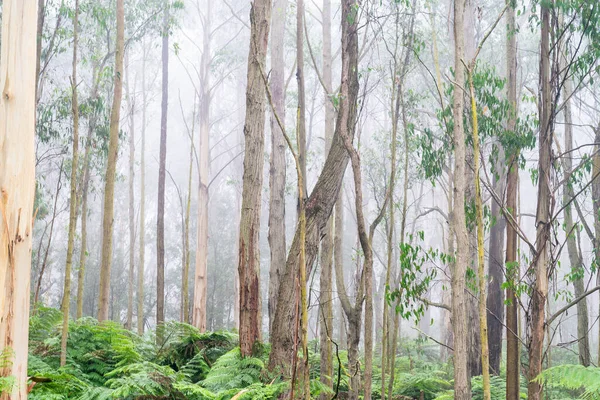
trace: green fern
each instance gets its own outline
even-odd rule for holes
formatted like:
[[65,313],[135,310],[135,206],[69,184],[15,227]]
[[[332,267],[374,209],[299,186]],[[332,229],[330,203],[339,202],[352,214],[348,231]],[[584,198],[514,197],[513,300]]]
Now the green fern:
[[581,398],[592,400],[600,399],[600,368],[594,367],[585,367],[581,365],[562,365],[550,368],[542,372],[536,380],[541,383],[549,387],[559,388],[576,391],[582,391]]
[[250,357],[242,358],[239,347],[234,349],[225,354],[217,360],[204,380],[201,382],[202,386],[214,392],[232,389],[242,389],[259,382],[260,375],[264,367],[262,360]]

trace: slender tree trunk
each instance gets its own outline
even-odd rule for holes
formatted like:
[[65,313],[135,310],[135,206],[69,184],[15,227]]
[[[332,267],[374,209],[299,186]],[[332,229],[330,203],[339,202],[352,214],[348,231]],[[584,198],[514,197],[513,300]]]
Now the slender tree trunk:
[[[514,286],[518,280],[519,274],[517,243],[518,239],[516,229],[512,224],[508,224],[506,231],[506,256],[505,260],[507,281],[506,297],[507,301],[506,310],[506,330],[507,350],[506,363],[507,367],[506,376],[506,400],[516,400],[520,399],[519,349],[518,300]],[[507,47],[507,97],[510,107],[507,129],[511,131],[515,131],[518,112],[517,95],[517,83],[516,74],[517,73],[515,7],[509,6],[506,12],[506,20],[507,31],[506,35]],[[519,151],[512,154],[505,154],[509,161],[508,168],[506,199],[506,207],[515,222],[518,214],[517,205],[517,193],[519,178],[519,168],[518,163]]]
[[259,237],[260,229],[261,197],[263,174],[264,131],[266,100],[262,72],[265,67],[271,15],[271,0],[255,0],[251,7],[250,19],[251,23],[250,49],[248,59],[246,99],[246,114],[244,127],[245,145],[243,183],[239,243],[239,261],[238,268],[240,280],[240,321],[239,325],[241,354],[245,357],[252,356],[255,344],[261,340],[261,317]]
[[73,18],[73,50],[72,67],[73,71],[71,80],[72,92],[73,141],[70,190],[70,206],[66,261],[63,294],[61,309],[63,316],[63,320],[61,338],[61,345],[60,366],[65,366],[66,362],[66,357],[69,319],[70,315],[71,273],[74,248],[75,234],[77,222],[77,209],[78,205],[77,196],[77,179],[79,152],[79,106],[77,94],[77,67],[78,25],[79,1],[75,0],[75,8]]
[[141,139],[140,162],[140,215],[139,252],[139,262],[137,288],[137,329],[138,335],[144,334],[144,279],[145,257],[145,139],[147,102],[146,79],[146,45],[144,41],[143,45],[142,76],[142,116]]
[[[570,98],[572,94],[572,84],[570,79],[566,79],[564,86],[564,92],[565,106],[564,110],[565,124],[565,156],[562,157],[564,169],[564,175],[566,183],[563,193],[564,219],[565,229],[567,236],[567,248],[571,269],[575,298],[578,298],[584,294],[585,290],[584,282],[585,272],[583,261],[580,256],[576,238],[577,232],[573,221],[572,208],[570,203],[575,196],[571,178],[573,167],[572,153],[573,149],[573,139],[572,114]],[[591,356],[589,337],[589,324],[588,315],[587,298],[584,298],[577,303],[577,337],[579,360],[581,365],[590,366]]]
[[[157,216],[157,308],[156,320],[157,326],[161,325],[165,320],[164,307],[165,298],[164,291],[165,256],[164,235],[165,184],[166,172],[166,153],[167,131],[168,103],[168,85],[169,71],[168,67],[169,59],[169,38],[168,27],[169,23],[168,2],[164,1],[165,10],[163,16],[162,49],[162,88],[161,111],[160,149],[159,160],[158,197],[157,203],[158,205]],[[162,336],[157,333],[157,341],[162,342]]]
[[[129,174],[128,182],[129,196],[129,203],[128,207],[129,215],[129,261],[128,284],[128,293],[127,314],[126,329],[131,330],[133,326],[134,292],[135,266],[135,230],[134,187],[135,144],[135,101],[130,91],[129,82],[131,77],[127,64],[126,68],[127,82],[127,93],[129,109]],[[135,93],[135,84],[134,91]]]
[[464,50],[464,22],[465,0],[456,0],[454,6],[455,70],[455,88],[453,98],[454,135],[453,139],[455,152],[454,185],[453,229],[456,236],[457,251],[456,252],[454,270],[451,277],[452,301],[452,322],[454,342],[454,394],[456,400],[467,400],[471,398],[471,394],[467,360],[468,351],[467,347],[466,272],[469,259],[469,241],[466,227],[465,206],[464,196],[466,188],[465,176],[466,172],[465,162],[466,158],[465,137],[463,122],[464,96],[461,88],[464,88],[464,75],[465,69],[463,64]]
[[54,201],[53,213],[50,225],[50,229],[47,246],[46,247],[44,257],[38,278],[35,291],[33,305],[34,303],[34,314],[35,312],[41,290],[41,284],[46,268],[48,264],[48,257],[52,242],[53,234],[54,223],[58,212],[57,208],[60,191],[62,187],[63,163],[61,160],[58,177]]
[[549,254],[551,194],[549,184],[551,177],[551,160],[553,129],[553,110],[550,77],[550,10],[551,4],[541,4],[541,52],[540,73],[541,97],[539,107],[540,121],[538,175],[538,193],[536,217],[536,253],[533,263],[535,278],[531,299],[531,320],[530,331],[531,336],[529,345],[528,400],[539,400],[542,396],[542,387],[540,383],[534,380],[542,371],[542,365],[544,354],[544,341],[545,309],[548,291],[548,272]]
[[[362,309],[364,294],[364,284],[361,278],[358,279],[355,297],[354,305],[352,305],[346,289],[344,281],[342,245],[343,237],[343,222],[342,217],[343,213],[342,198],[340,195],[336,204],[336,235],[334,243],[335,251],[335,266],[336,286],[340,302],[343,312],[347,319],[348,326],[346,334],[346,341],[348,356],[349,392],[347,397],[351,400],[357,400],[360,392],[360,379],[361,375],[360,371],[359,350]],[[360,270],[359,260],[357,260],[357,271]]]
[[84,155],[84,160],[81,185],[82,198],[81,215],[81,243],[78,275],[77,298],[77,303],[76,318],[78,319],[83,316],[83,302],[85,275],[85,266],[87,255],[87,217],[88,197],[90,174],[89,161],[92,143],[91,129],[86,140],[86,147]]
[[[332,389],[333,363],[332,359],[333,317],[333,302],[332,285],[334,238],[334,218],[330,216],[321,245],[321,260],[319,305],[320,309],[320,376],[321,383]],[[331,20],[331,0],[324,0],[322,11],[323,41],[323,60],[322,73],[325,86],[324,91],[325,121],[325,154],[329,153],[333,136],[335,111],[329,97],[332,89]],[[324,400],[329,399],[328,395],[322,394],[319,399]]]
[[200,153],[198,205],[198,244],[196,254],[196,269],[194,283],[194,303],[192,316],[194,325],[203,333],[206,329],[207,276],[208,244],[208,208],[209,196],[208,187],[209,183],[210,151],[209,143],[210,133],[210,104],[211,100],[210,85],[210,62],[211,58],[210,39],[211,0],[207,0],[206,15],[203,26],[203,50],[201,62],[201,82],[202,92],[200,98],[200,126],[199,149]]
[[0,67],[0,85],[2,92],[0,99],[0,186],[2,194],[0,221],[0,285],[2,292],[0,302],[0,350],[3,360],[0,370],[1,377],[14,377],[15,383],[12,389],[0,395],[1,400],[27,399],[27,371],[31,260],[33,225],[33,206],[35,194],[35,152],[34,139],[35,135],[36,57],[36,36],[37,2],[33,0],[5,0],[3,4]]
[[192,186],[193,163],[194,151],[194,131],[193,127],[191,131],[190,150],[190,156],[188,176],[188,185],[186,206],[184,222],[184,243],[183,254],[184,264],[182,276],[182,312],[181,314],[182,322],[190,323],[189,290],[190,251],[190,216],[191,208]]
[[[487,316],[490,372],[495,375],[500,375],[500,367],[502,356],[502,347],[504,312],[504,294],[502,287],[504,280],[504,234],[506,222],[502,213],[501,214],[500,206],[496,201],[492,201],[491,210],[492,225],[490,228],[490,233],[488,245],[488,275]],[[504,151],[500,149],[499,154],[493,169],[493,185],[495,193],[504,194],[506,189],[506,174],[505,170],[506,166]]]
[[[371,241],[368,235],[364,216],[363,205],[362,182],[360,157],[346,133],[343,137],[346,148],[350,156],[354,179],[355,195],[355,210],[356,214],[359,239],[364,256],[363,279],[365,298],[365,360],[364,383],[364,399],[370,400],[371,396],[372,368],[373,346],[373,336],[372,332],[373,324],[373,285],[372,281],[373,275],[373,255],[371,245]],[[352,320],[349,330],[360,330],[360,318],[354,319],[349,317],[349,321]],[[354,332],[352,335],[352,339],[361,334]],[[355,306],[355,310],[363,306],[359,303]]]
[[304,181],[303,193],[307,194],[306,169],[306,135],[305,116],[306,112],[305,101],[304,63],[304,35],[303,31],[304,17],[304,0],[296,0],[296,49],[296,59],[297,69],[296,74],[298,89],[298,104],[297,113],[298,125],[297,123],[298,152],[301,170]]
[[[409,128],[406,104],[404,98],[404,84],[410,62],[411,48],[413,42],[414,22],[414,13],[408,28],[404,35],[408,44],[407,49],[404,54],[404,58],[398,72],[398,82],[395,96],[396,100],[392,114],[393,116],[392,126],[391,165],[389,211],[389,220],[390,228],[388,232],[388,270],[386,278],[386,288],[389,284],[392,267],[393,247],[392,243],[395,224],[394,211],[395,207],[394,200],[394,191],[396,175],[396,152],[398,129],[398,121],[401,116],[403,127],[404,157],[403,164],[404,172],[401,229],[400,246],[404,244],[405,238],[406,224],[408,205],[408,181],[409,159]],[[400,315],[394,311],[393,317],[392,337],[386,340],[391,339],[391,345],[389,345],[388,353],[390,373],[389,386],[389,394],[392,395],[395,376],[395,361],[399,329],[400,327]],[[385,375],[382,373],[382,393],[385,394]],[[382,371],[384,370],[384,365],[385,356],[382,355]],[[400,282],[402,278],[400,274],[396,277],[396,282]],[[413,10],[417,6],[414,0],[412,4]],[[390,336],[388,331],[386,336]]]
[[[268,296],[269,328],[270,338],[272,335],[272,327],[276,306],[279,284],[286,263],[285,210],[286,156],[286,145],[284,137],[278,124],[275,115],[271,115],[271,147],[269,181],[269,226],[268,238],[270,249],[269,292]],[[281,121],[285,121],[285,75],[284,44],[286,13],[288,0],[276,0],[273,7],[273,19],[271,37],[271,66],[270,89],[275,110]]]
[[[358,66],[357,21],[351,15],[354,3],[350,0],[344,0],[342,7],[342,76],[340,103],[332,145],[323,169],[315,186],[306,203],[306,257],[307,275],[309,275],[316,256],[321,235],[326,227],[342,183],[343,177],[348,161],[348,155],[342,140],[341,129],[347,131],[347,135],[353,139],[357,113],[358,81],[357,70]],[[269,360],[269,370],[278,370],[288,377],[291,372],[289,368],[293,352],[293,330],[289,329],[295,318],[295,307],[289,299],[293,298],[294,288],[294,277],[298,269],[300,250],[300,229],[297,228],[286,263],[284,275],[281,281],[273,326],[272,347]]]
[[99,298],[98,307],[98,320],[102,322],[108,319],[110,284],[112,257],[113,226],[114,210],[114,192],[118,151],[120,113],[122,94],[123,61],[124,53],[124,0],[117,0],[117,10],[116,14],[117,22],[117,31],[116,54],[113,103],[111,111],[108,156],[104,194],[104,203],[102,233],[102,245]]
[[475,65],[475,58],[469,67],[469,84],[471,104],[472,124],[472,134],[474,161],[475,198],[476,218],[477,244],[478,286],[479,325],[481,346],[482,385],[484,400],[491,400],[489,357],[488,337],[487,314],[486,308],[487,300],[485,273],[484,235],[483,206],[480,182],[480,149],[479,138],[478,117],[474,85],[472,75]]

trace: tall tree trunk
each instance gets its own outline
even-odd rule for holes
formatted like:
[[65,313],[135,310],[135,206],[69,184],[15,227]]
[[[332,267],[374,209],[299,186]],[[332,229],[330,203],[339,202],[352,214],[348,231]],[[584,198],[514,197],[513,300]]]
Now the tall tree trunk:
[[263,166],[265,111],[266,106],[265,89],[262,73],[266,60],[271,14],[271,0],[255,0],[251,7],[250,19],[251,23],[250,49],[248,59],[246,99],[246,114],[244,128],[245,145],[241,216],[238,254],[239,252],[240,306],[239,328],[241,353],[243,357],[252,356],[255,344],[261,340],[261,315],[259,237],[260,229],[261,197],[263,177]]
[[[339,192],[348,160],[348,155],[342,140],[340,130],[345,130],[350,139],[353,139],[357,112],[358,82],[358,55],[357,18],[352,17],[354,3],[350,0],[345,0],[342,4],[342,78],[340,102],[332,145],[323,169],[311,194],[306,203],[306,257],[307,275],[309,275],[318,250],[319,241],[328,221]],[[293,352],[293,330],[289,329],[293,322],[296,314],[294,304],[289,299],[293,298],[294,288],[294,277],[298,269],[300,250],[300,229],[297,228],[287,260],[284,274],[281,280],[273,326],[272,347],[269,359],[269,370],[277,369],[287,377],[291,372],[289,368]]]
[[[506,234],[506,258],[507,282],[506,297],[507,301],[506,310],[506,332],[507,350],[506,363],[507,367],[506,376],[506,400],[516,400],[520,399],[519,348],[519,333],[518,317],[519,307],[518,300],[514,286],[519,276],[518,257],[518,240],[516,228],[512,223],[507,225]],[[517,70],[515,9],[512,5],[512,0],[507,0],[510,4],[506,11],[507,71],[507,98],[510,105],[509,116],[507,123],[507,131],[515,131],[518,113],[517,94],[517,81],[516,74]],[[509,161],[507,166],[508,170],[507,175],[506,208],[515,222],[518,214],[517,205],[517,193],[519,178],[519,168],[518,163],[519,151],[505,155]]]
[[129,113],[129,175],[128,179],[129,201],[128,207],[129,217],[129,261],[128,284],[128,293],[127,312],[126,329],[131,330],[133,326],[134,293],[135,265],[135,237],[134,182],[135,148],[135,99],[130,91],[129,82],[131,78],[129,71],[128,65],[126,65],[126,85]]
[[137,329],[138,335],[144,334],[144,279],[145,257],[145,166],[145,139],[147,102],[146,79],[146,44],[144,41],[143,46],[142,75],[142,116],[141,139],[140,162],[140,207],[139,258],[137,290]]
[[[162,83],[161,116],[160,145],[159,162],[157,213],[157,299],[156,320],[157,326],[161,325],[165,320],[164,307],[165,298],[164,291],[165,258],[164,235],[165,184],[166,172],[166,153],[167,131],[168,105],[168,82],[169,74],[168,70],[169,56],[169,22],[168,1],[164,1],[164,6],[162,40]],[[162,342],[162,335],[157,334],[157,341]]]
[[487,316],[486,305],[487,299],[485,273],[484,234],[483,205],[481,192],[480,173],[480,148],[479,137],[478,116],[473,78],[472,74],[475,67],[475,63],[476,59],[474,58],[469,67],[469,86],[471,103],[474,170],[476,221],[477,242],[478,288],[479,324],[481,347],[481,355],[483,400],[491,400],[489,357]]
[[36,55],[36,34],[37,2],[33,0],[5,0],[3,4],[0,67],[0,85],[2,92],[0,99],[0,187],[2,192],[0,222],[0,285],[3,293],[0,302],[0,353],[5,361],[0,368],[0,377],[14,377],[15,383],[12,389],[0,395],[1,400],[27,399],[27,371],[31,260],[33,225],[33,207],[35,192],[35,154],[34,139],[35,135]]
[[98,308],[98,320],[102,322],[108,319],[112,255],[114,204],[114,194],[116,171],[116,164],[118,155],[120,111],[122,96],[122,84],[124,49],[124,0],[117,0],[117,10],[116,14],[117,24],[117,34],[115,62],[114,89],[113,102],[111,112],[108,156],[104,194],[104,203],[102,233],[102,244],[99,297]]
[[73,18],[73,41],[72,76],[71,80],[72,96],[73,138],[70,192],[70,206],[66,261],[63,294],[61,309],[63,316],[63,320],[61,336],[61,343],[60,366],[65,366],[66,362],[66,356],[68,332],[68,328],[70,313],[71,275],[75,236],[77,221],[77,209],[78,205],[77,196],[77,179],[79,152],[79,106],[77,94],[77,67],[78,25],[79,1],[75,0],[75,8]]
[[[278,124],[275,115],[272,115],[270,123],[271,127],[271,147],[269,181],[269,212],[268,239],[270,247],[270,261],[268,299],[269,325],[269,336],[272,337],[272,326],[275,312],[280,280],[285,267],[286,255],[285,218],[286,146],[284,137]],[[285,72],[284,45],[286,14],[288,0],[276,0],[273,7],[273,19],[271,37],[271,69],[270,88],[273,104],[276,112],[281,121],[285,121]]]
[[[333,370],[332,357],[333,319],[333,304],[332,285],[334,238],[334,218],[330,217],[321,242],[321,260],[319,305],[320,309],[320,347],[320,382],[330,388],[333,388],[332,381]],[[324,85],[325,127],[325,154],[329,153],[333,136],[335,111],[329,97],[332,91],[331,19],[331,0],[324,0],[322,10],[323,42],[323,61],[322,72]],[[330,397],[323,393],[319,399],[325,400]]]
[[[394,192],[396,176],[396,152],[399,118],[402,118],[403,129],[404,155],[403,165],[404,171],[403,188],[401,230],[400,245],[404,244],[405,239],[408,202],[409,136],[409,126],[406,105],[404,95],[404,85],[410,62],[411,50],[413,39],[415,13],[413,13],[408,29],[404,34],[404,40],[408,43],[400,68],[395,70],[398,74],[395,94],[392,98],[392,134],[390,176],[389,193],[389,225],[387,241],[387,256],[386,289],[389,285],[392,267],[393,249],[393,240],[395,225],[395,215]],[[393,309],[393,324],[389,324],[388,328],[392,328],[392,335],[389,339],[389,331],[385,334],[389,348],[387,358],[389,359],[390,377],[388,385],[390,397],[392,395],[395,376],[395,361],[400,321],[400,315]],[[385,395],[385,367],[384,363],[386,356],[382,354],[382,394]],[[398,284],[402,277],[399,273],[395,279]],[[411,7],[415,10],[416,2],[414,0]],[[385,309],[384,313],[389,312]]]
[[198,221],[198,244],[196,254],[196,267],[194,285],[193,323],[203,333],[206,329],[207,276],[208,244],[208,210],[209,194],[208,190],[210,161],[210,104],[211,100],[210,83],[210,72],[211,54],[210,43],[211,33],[210,29],[211,11],[211,0],[207,0],[206,14],[203,25],[203,48],[200,71],[202,92],[200,96],[200,109],[199,122],[200,126],[199,145],[200,157],[199,164]]
[[[496,375],[500,375],[500,367],[502,356],[502,347],[504,312],[504,294],[502,287],[504,280],[504,235],[506,224],[504,216],[501,212],[501,207],[496,201],[492,201],[491,210],[492,225],[490,228],[490,233],[488,245],[488,276],[487,315],[490,373]],[[506,189],[505,171],[506,163],[504,151],[500,147],[498,157],[493,167],[493,186],[495,193],[504,194]]]
[[533,400],[541,400],[542,392],[542,387],[540,383],[534,380],[542,371],[542,365],[544,354],[544,343],[545,309],[548,291],[548,272],[549,254],[551,194],[549,184],[551,177],[551,160],[553,129],[553,111],[550,75],[550,10],[551,4],[541,4],[541,45],[540,80],[541,98],[539,104],[539,112],[540,128],[538,144],[539,148],[538,175],[538,194],[536,216],[536,253],[533,263],[535,278],[531,299],[531,323],[530,327],[531,335],[529,344],[528,399]]
[[[570,98],[572,94],[572,85],[571,80],[567,78],[564,84],[564,92],[565,106],[564,110],[565,126],[565,149],[565,156],[562,157],[564,169],[564,179],[566,182],[563,194],[564,218],[565,228],[567,236],[567,248],[571,269],[575,298],[578,298],[584,294],[585,290],[584,281],[585,275],[585,271],[578,247],[576,238],[577,232],[573,221],[572,208],[570,202],[574,199],[575,195],[571,179],[573,168],[572,152],[573,150],[573,137],[572,114]],[[579,360],[580,364],[586,366],[590,365],[591,358],[590,343],[588,334],[589,330],[588,309],[586,296],[582,300],[577,303],[577,337]]]
[[465,136],[463,124],[464,96],[461,88],[464,88],[464,75],[465,69],[463,63],[465,38],[464,37],[464,22],[465,0],[456,0],[454,4],[455,76],[455,87],[453,97],[454,138],[453,138],[455,153],[454,182],[454,203],[452,223],[457,245],[454,268],[451,278],[452,302],[452,322],[454,342],[454,394],[456,400],[467,400],[471,398],[469,375],[467,367],[467,347],[466,272],[469,259],[469,240],[466,227],[465,206],[465,196],[466,184],[465,180],[466,170],[466,155]]

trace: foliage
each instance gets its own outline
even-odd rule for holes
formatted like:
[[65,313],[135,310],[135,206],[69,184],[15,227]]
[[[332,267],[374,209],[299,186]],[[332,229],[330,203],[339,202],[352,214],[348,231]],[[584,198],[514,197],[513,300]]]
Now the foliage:
[[588,399],[600,399],[600,368],[594,367],[585,367],[581,365],[570,365],[566,364],[549,368],[540,375],[537,380],[549,387],[558,388],[581,392],[581,398]]
[[[263,359],[255,358],[242,358],[237,343],[237,335],[226,331],[203,333],[191,325],[178,322],[169,322],[160,327],[166,341],[160,346],[156,346],[154,332],[141,337],[110,321],[101,323],[92,318],[84,318],[70,323],[66,367],[59,367],[61,311],[40,306],[30,321],[30,349],[28,374],[35,382],[29,399],[65,399],[90,400],[158,398],[204,400],[230,399],[235,396],[239,399],[274,399],[288,387],[288,381],[264,383],[261,378],[265,375]],[[311,382],[311,390],[317,394],[328,390],[317,382]],[[0,388],[9,387],[10,379],[3,379],[0,383]]]

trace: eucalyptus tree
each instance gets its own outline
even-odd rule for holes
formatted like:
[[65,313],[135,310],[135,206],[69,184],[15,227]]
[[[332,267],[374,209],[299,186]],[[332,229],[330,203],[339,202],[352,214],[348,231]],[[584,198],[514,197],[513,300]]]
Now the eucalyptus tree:
[[256,0],[251,7],[251,30],[248,61],[246,97],[247,102],[244,129],[245,145],[242,202],[238,253],[239,257],[238,270],[240,282],[239,317],[240,342],[241,354],[245,357],[251,356],[256,343],[261,340],[261,303],[259,273],[260,269],[259,248],[260,220],[264,139],[264,133],[266,102],[265,88],[262,75],[265,66],[271,19],[271,0]]
[[72,90],[73,140],[71,170],[70,195],[68,238],[65,272],[63,295],[61,310],[63,313],[63,322],[61,340],[61,346],[60,365],[65,367],[66,361],[68,329],[70,314],[71,275],[77,217],[78,200],[77,195],[77,178],[79,158],[79,108],[77,84],[78,79],[77,74],[78,52],[78,31],[79,1],[75,0],[73,16],[73,49],[71,86]]
[[2,155],[0,159],[0,186],[2,190],[2,212],[0,218],[3,227],[0,231],[0,285],[4,294],[0,304],[0,353],[5,361],[1,367],[0,374],[4,380],[9,379],[9,391],[1,396],[7,399],[27,399],[27,373],[31,258],[35,188],[35,149],[34,144],[35,128],[36,80],[36,34],[37,4],[35,0],[13,1],[3,1],[0,67],[0,85],[3,91],[0,100],[0,119],[4,122],[0,128],[0,141],[2,145]]
[[[358,14],[353,2],[349,0],[343,0],[342,5],[342,78],[339,95],[339,106],[336,121],[336,125],[331,147],[324,166],[314,187],[306,202],[306,244],[305,242],[307,275],[310,275],[312,266],[317,254],[319,241],[328,221],[341,188],[344,173],[349,159],[340,130],[344,130],[349,139],[353,140],[356,121],[358,92]],[[269,357],[269,369],[278,371],[285,376],[290,376],[290,361],[293,355],[294,340],[292,331],[288,328],[293,325],[297,314],[295,306],[289,299],[293,297],[295,287],[294,280],[300,261],[300,230],[298,226],[288,254],[284,274],[281,280],[271,339],[272,347]]]
[[103,227],[100,283],[98,307],[98,321],[104,321],[108,319],[110,286],[112,256],[114,201],[114,194],[117,158],[118,154],[119,130],[122,93],[123,62],[124,54],[124,0],[117,0],[117,35],[115,57],[114,92],[110,123],[109,147],[104,193]]

